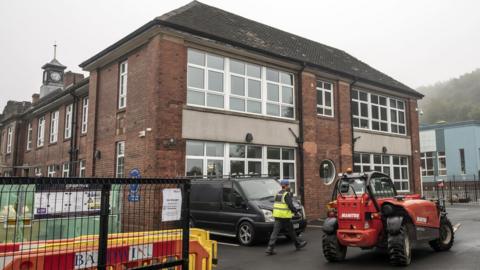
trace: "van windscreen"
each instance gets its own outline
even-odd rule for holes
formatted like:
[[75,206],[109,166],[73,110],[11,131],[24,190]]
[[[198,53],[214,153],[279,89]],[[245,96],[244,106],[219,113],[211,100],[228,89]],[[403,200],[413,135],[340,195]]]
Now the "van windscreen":
[[249,200],[253,200],[266,199],[273,197],[281,190],[280,184],[276,181],[272,179],[263,179],[259,180],[252,180],[238,181],[245,194]]

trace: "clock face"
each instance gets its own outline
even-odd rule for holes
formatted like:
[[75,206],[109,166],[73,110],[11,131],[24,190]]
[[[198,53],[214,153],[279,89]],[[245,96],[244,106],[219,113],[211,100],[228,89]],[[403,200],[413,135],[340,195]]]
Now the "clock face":
[[51,72],[50,74],[50,78],[54,81],[56,82],[60,81],[61,78],[61,74],[57,72]]

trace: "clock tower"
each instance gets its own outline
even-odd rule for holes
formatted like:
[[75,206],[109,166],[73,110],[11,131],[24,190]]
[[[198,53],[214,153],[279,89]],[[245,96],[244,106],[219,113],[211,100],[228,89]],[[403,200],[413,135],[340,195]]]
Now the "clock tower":
[[64,85],[63,81],[64,71],[67,67],[63,65],[56,59],[56,43],[54,46],[54,58],[49,62],[42,66],[43,74],[42,85],[40,89],[40,98],[41,98],[58,89],[63,89]]

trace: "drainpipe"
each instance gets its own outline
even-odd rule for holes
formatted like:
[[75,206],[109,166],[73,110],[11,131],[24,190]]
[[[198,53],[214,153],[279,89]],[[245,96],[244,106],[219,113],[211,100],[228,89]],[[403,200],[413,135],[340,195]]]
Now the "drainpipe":
[[299,88],[297,101],[298,107],[299,132],[299,136],[295,138],[298,146],[299,152],[299,173],[300,171],[299,178],[300,186],[299,191],[301,198],[302,205],[305,205],[305,199],[304,176],[304,150],[303,146],[304,146],[303,115],[303,97],[302,90],[303,92],[302,85],[302,74],[306,67],[306,63],[301,64],[303,66],[300,72],[300,77],[298,81],[298,88]]
[[69,177],[75,176],[76,172],[76,168],[78,155],[77,146],[77,127],[78,129],[77,120],[77,104],[79,100],[78,96],[73,92],[71,94],[72,98],[73,96],[72,111],[72,115],[71,128],[70,126],[71,132],[70,142],[69,159]]
[[12,167],[11,176],[17,176],[17,167],[18,163],[17,158],[17,154],[19,147],[19,141],[20,136],[19,132],[20,130],[19,126],[22,122],[15,121],[15,125],[14,125],[12,137],[11,139],[14,140],[14,144],[12,144],[11,155],[12,153]]
[[353,119],[354,121],[353,114],[353,108],[351,98],[352,100],[353,87],[357,82],[358,81],[357,77],[353,77],[353,80],[351,84],[350,82],[350,107],[351,111],[350,112],[351,124],[351,128],[352,146],[352,164],[353,162],[353,157],[355,150],[354,151],[355,147],[356,140],[354,136],[354,130]]

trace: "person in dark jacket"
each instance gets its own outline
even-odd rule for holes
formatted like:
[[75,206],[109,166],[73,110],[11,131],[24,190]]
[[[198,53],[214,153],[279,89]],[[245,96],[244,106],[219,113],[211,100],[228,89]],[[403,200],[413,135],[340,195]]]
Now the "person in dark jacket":
[[303,248],[307,243],[306,241],[298,239],[294,230],[292,222],[292,218],[295,213],[299,211],[293,204],[292,197],[289,186],[289,181],[285,179],[281,181],[282,190],[275,196],[273,214],[274,219],[275,217],[274,228],[270,238],[266,252],[269,255],[274,255],[275,253],[274,249],[276,241],[278,237],[279,232],[283,229],[287,232],[287,234],[294,243],[297,250]]

